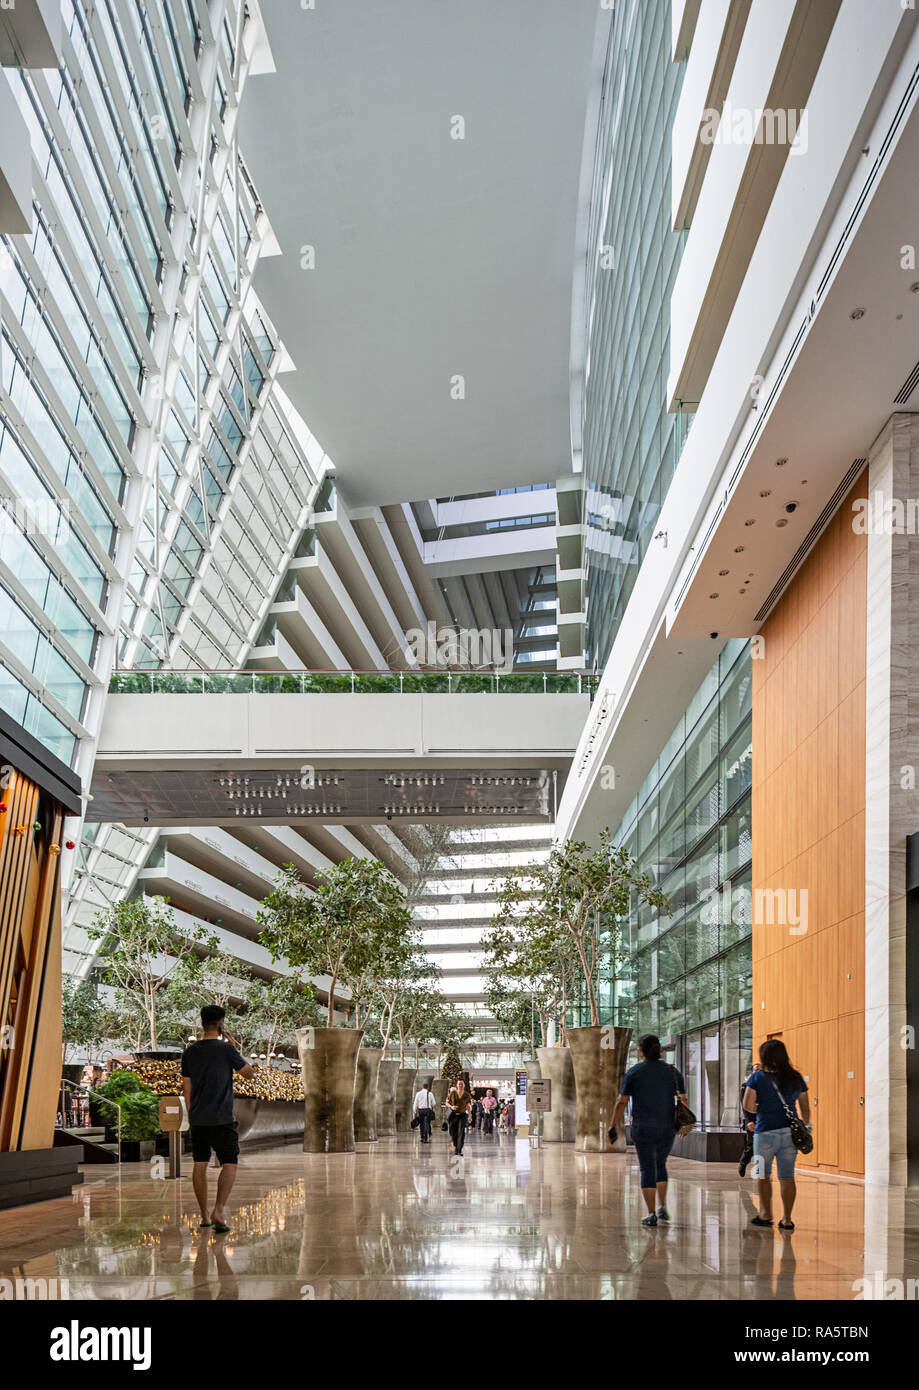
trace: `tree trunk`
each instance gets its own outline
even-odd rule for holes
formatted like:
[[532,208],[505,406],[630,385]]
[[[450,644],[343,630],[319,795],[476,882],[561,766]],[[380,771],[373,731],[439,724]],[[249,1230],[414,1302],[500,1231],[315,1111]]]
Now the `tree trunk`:
[[577,937],[576,942],[578,952],[581,962],[582,970],[587,988],[591,1017],[591,1026],[599,1026],[599,1016],[592,976],[592,971],[589,967],[585,948],[581,939]]
[[334,1007],[335,1001],[334,997],[337,980],[337,972],[332,975],[329,993],[327,1023],[328,1028],[334,1027]]

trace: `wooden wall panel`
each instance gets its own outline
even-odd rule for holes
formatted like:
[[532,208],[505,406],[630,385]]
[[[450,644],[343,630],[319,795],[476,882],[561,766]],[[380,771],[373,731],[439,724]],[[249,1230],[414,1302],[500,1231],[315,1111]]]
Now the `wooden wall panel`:
[[866,494],[867,474],[856,484],[763,629],[763,655],[753,661],[753,889],[807,892],[807,931],[799,933],[755,916],[753,939],[754,1043],[780,1034],[798,1068],[807,1075],[814,1105],[815,1151],[800,1164],[820,1171],[864,1174],[864,1091],[865,719],[865,664],[867,541],[852,531],[852,500]]
[[[61,1070],[61,968],[59,898],[60,837],[63,821],[62,812],[40,797],[39,787],[17,773],[2,794],[8,811],[0,814],[0,1150],[46,1148],[52,1145]],[[52,817],[50,823],[35,829],[39,814]]]

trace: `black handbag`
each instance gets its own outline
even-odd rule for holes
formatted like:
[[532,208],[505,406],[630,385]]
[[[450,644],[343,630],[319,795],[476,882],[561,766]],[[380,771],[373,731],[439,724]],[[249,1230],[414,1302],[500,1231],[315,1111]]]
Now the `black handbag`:
[[416,1115],[411,1119],[410,1126],[412,1130],[416,1129],[420,1124],[420,1117]]
[[[674,1113],[674,1118],[675,1130],[679,1133],[685,1126],[693,1127],[697,1122],[696,1116],[684,1102],[677,1100]],[[675,1079],[677,1074],[675,1068],[672,1068]]]
[[441,1127],[442,1131],[448,1131],[449,1127],[448,1123],[445,1119],[442,1123]]
[[805,1123],[796,1112],[789,1108],[774,1078],[769,1075],[789,1123],[792,1140],[795,1147],[799,1152],[806,1154],[810,1153],[814,1147],[813,1138]]

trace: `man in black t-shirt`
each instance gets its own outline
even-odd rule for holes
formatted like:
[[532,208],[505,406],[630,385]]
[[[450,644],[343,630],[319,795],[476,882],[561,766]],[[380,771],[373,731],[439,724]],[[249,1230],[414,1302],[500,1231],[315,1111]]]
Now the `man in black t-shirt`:
[[[233,1101],[233,1072],[238,1071],[246,1080],[254,1075],[253,1069],[239,1053],[235,1041],[224,1029],[225,1010],[217,1005],[206,1005],[201,1010],[203,1037],[186,1048],[182,1057],[183,1092],[190,1123],[193,1155],[193,1187],[201,1212],[201,1227],[212,1226],[218,1234],[228,1232],[226,1204],[236,1177],[239,1148]],[[209,1214],[207,1168],[213,1150],[221,1165],[215,1204]]]

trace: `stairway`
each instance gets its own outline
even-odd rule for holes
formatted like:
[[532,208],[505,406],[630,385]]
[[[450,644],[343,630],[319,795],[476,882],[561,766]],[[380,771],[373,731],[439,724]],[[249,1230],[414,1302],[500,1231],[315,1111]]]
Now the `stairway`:
[[105,1129],[101,1127],[56,1127],[54,1134],[54,1147],[72,1146],[79,1144],[83,1146],[84,1155],[82,1163],[118,1163],[118,1144],[105,1141]]

